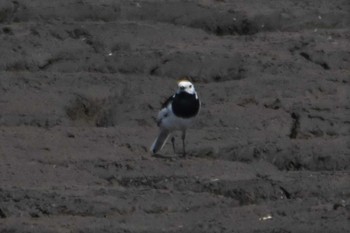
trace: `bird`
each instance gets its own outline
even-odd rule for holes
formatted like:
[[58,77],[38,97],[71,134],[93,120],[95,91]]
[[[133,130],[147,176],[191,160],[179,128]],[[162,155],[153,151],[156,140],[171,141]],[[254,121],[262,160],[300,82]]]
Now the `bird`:
[[[198,96],[193,84],[187,80],[179,80],[178,83],[178,87],[176,93],[168,98],[162,105],[157,117],[156,123],[159,128],[159,133],[157,137],[153,143],[150,149],[153,154],[155,154],[162,149],[171,133],[175,131],[181,131],[182,133],[181,139],[183,148],[182,155],[186,157],[185,140],[186,134],[186,130],[193,124],[193,120],[196,118],[199,113],[201,107],[201,103]],[[175,147],[175,139],[173,135],[171,140],[174,153],[176,154]]]

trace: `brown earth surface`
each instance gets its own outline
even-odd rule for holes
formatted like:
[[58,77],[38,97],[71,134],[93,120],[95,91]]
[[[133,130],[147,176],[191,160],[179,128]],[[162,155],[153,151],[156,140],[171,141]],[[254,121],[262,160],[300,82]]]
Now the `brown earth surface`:
[[[270,0],[224,0],[168,1],[62,0],[58,1],[36,0],[0,1],[0,232],[130,232],[134,233],[157,232],[253,232],[258,233],[277,232],[350,232],[349,220],[350,204],[350,0]],[[174,155],[168,143],[163,150],[161,157],[152,157],[148,150],[158,131],[155,120],[161,102],[176,90],[176,80],[182,76],[191,76],[202,101],[202,109],[195,125],[188,132],[187,142],[188,156],[184,158]],[[181,143],[177,134],[178,148]]]

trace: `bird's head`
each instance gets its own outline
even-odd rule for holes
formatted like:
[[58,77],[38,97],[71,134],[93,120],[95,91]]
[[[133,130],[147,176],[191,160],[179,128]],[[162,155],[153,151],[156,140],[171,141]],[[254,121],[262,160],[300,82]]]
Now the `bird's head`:
[[186,92],[189,94],[195,94],[195,90],[193,85],[190,81],[186,80],[182,80],[178,82],[178,88],[177,93]]

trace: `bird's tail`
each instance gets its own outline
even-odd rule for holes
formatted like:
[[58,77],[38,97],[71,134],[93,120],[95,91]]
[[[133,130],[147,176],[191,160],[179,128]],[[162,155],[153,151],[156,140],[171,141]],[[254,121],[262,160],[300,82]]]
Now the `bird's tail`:
[[162,149],[162,148],[166,142],[169,135],[169,132],[170,131],[162,129],[164,130],[161,130],[158,136],[155,140],[150,149],[153,154],[157,153],[158,151]]

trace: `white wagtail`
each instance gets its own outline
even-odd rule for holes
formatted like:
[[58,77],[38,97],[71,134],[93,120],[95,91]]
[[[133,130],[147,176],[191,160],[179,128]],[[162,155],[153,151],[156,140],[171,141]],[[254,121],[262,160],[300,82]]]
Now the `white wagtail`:
[[[194,118],[198,115],[200,108],[200,102],[198,96],[192,83],[186,80],[178,81],[178,89],[174,95],[169,97],[162,105],[162,108],[158,114],[157,120],[157,124],[160,130],[158,137],[155,140],[150,149],[153,154],[155,154],[162,149],[168,138],[171,132],[178,130],[182,131],[183,155],[184,157],[186,155],[185,146],[186,129],[192,124]],[[171,139],[174,152],[175,154],[175,139],[173,136]]]

